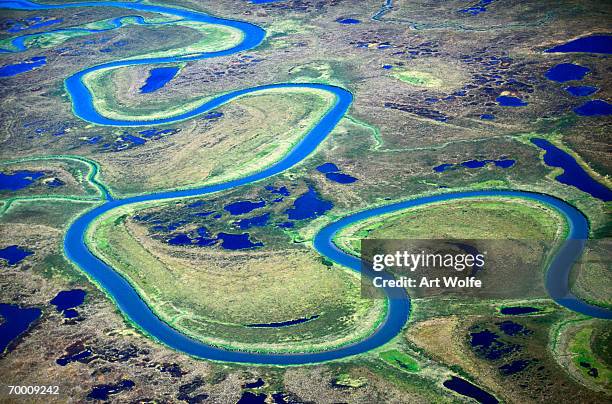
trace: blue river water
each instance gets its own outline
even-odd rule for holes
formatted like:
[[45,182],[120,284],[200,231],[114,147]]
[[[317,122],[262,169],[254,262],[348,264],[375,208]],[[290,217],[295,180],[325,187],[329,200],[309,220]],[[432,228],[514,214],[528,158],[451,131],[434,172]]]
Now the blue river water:
[[[171,24],[176,23],[176,21],[152,22],[154,23],[147,22],[142,16],[123,16],[112,19],[107,22],[109,27],[105,28],[93,29],[73,27],[74,28],[63,28],[47,31],[44,33],[53,33],[58,34],[76,32],[84,32],[92,34],[96,33],[100,33],[113,30],[125,26],[126,23],[131,22],[138,25],[148,25],[153,26]],[[14,49],[0,49],[0,53],[16,53],[28,50],[29,48],[26,44],[29,40],[37,37],[41,35],[40,33],[29,33],[14,37],[10,42]],[[2,1],[0,5],[4,6],[7,2]]]
[[[259,172],[226,182],[192,189],[153,193],[121,199],[109,199],[103,204],[83,214],[70,225],[64,240],[64,249],[67,257],[79,267],[111,297],[121,312],[142,331],[154,339],[174,349],[196,357],[214,360],[234,362],[283,365],[312,363],[333,360],[365,352],[385,344],[395,337],[404,327],[410,312],[410,301],[404,289],[384,289],[388,299],[388,309],[385,318],[374,332],[362,340],[333,350],[299,354],[273,354],[232,351],[211,346],[187,336],[162,321],[141,298],[128,281],[112,268],[91,253],[84,242],[85,234],[90,225],[106,212],[119,207],[147,201],[157,201],[206,195],[263,180],[287,170],[307,158],[330,133],[350,107],[353,97],[349,91],[331,85],[307,83],[284,83],[267,85],[225,93],[188,112],[162,119],[133,121],[111,119],[102,115],[93,107],[92,94],[82,81],[83,76],[96,70],[120,66],[183,62],[228,55],[255,47],[264,39],[265,32],[257,26],[243,22],[221,19],[188,10],[138,3],[110,2],[91,2],[56,5],[42,5],[23,0],[10,1],[0,1],[0,7],[30,10],[81,7],[109,6],[135,10],[166,13],[191,20],[234,27],[244,33],[243,41],[234,47],[216,52],[208,52],[195,55],[110,62],[85,69],[67,78],[64,84],[72,100],[74,113],[80,118],[99,125],[124,126],[144,126],[174,122],[190,118],[207,112],[242,95],[273,88],[307,88],[325,91],[335,95],[335,102],[320,120],[288,154],[271,166]],[[491,190],[487,191],[459,192],[424,197],[370,209],[347,216],[326,226],[314,237],[313,246],[321,254],[341,265],[358,272],[362,272],[360,259],[340,250],[332,241],[335,234],[343,228],[356,222],[380,215],[434,202],[479,197],[512,197],[535,200],[550,206],[565,216],[570,226],[569,239],[580,241],[562,245],[547,273],[547,287],[557,302],[576,311],[597,317],[608,318],[612,312],[582,302],[569,293],[568,277],[572,261],[581,255],[589,230],[587,220],[579,211],[562,201],[547,195],[518,191]],[[374,275],[365,271],[364,276]]]

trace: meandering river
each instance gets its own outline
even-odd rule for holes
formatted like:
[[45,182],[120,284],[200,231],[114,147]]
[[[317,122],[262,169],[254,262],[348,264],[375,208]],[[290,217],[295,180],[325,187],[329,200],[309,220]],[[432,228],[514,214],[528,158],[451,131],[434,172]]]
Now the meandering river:
[[[65,255],[103,289],[127,318],[150,337],[174,349],[199,358],[233,362],[286,365],[312,363],[332,360],[362,353],[383,345],[391,340],[402,330],[408,319],[410,311],[410,301],[405,291],[385,290],[389,301],[387,313],[377,330],[365,339],[333,350],[309,353],[284,354],[254,353],[221,349],[191,338],[174,329],[156,316],[125,278],[87,249],[84,238],[87,230],[102,214],[119,207],[144,202],[201,196],[234,188],[266,179],[291,168],[308,157],[331,132],[350,107],[353,98],[350,91],[326,84],[294,83],[274,84],[228,92],[204,103],[198,107],[175,116],[152,120],[120,120],[106,117],[94,108],[93,95],[83,81],[85,75],[102,69],[138,65],[150,65],[191,61],[229,55],[254,48],[261,43],[265,36],[264,29],[248,23],[217,18],[198,12],[148,4],[120,2],[90,2],[55,5],[44,5],[22,0],[10,1],[0,1],[0,7],[25,10],[57,9],[80,7],[115,7],[133,10],[169,14],[188,20],[231,27],[242,31],[243,39],[238,45],[221,51],[160,58],[146,58],[112,62],[94,66],[80,71],[65,80],[65,87],[71,98],[75,115],[87,121],[101,125],[126,126],[146,126],[169,123],[191,118],[211,110],[240,96],[270,89],[313,89],[326,91],[334,95],[336,101],[320,120],[288,154],[271,166],[259,172],[222,183],[191,189],[154,193],[121,199],[112,199],[107,194],[107,201],[77,218],[68,228],[64,241]],[[569,223],[569,242],[562,245],[547,271],[546,284],[552,296],[558,303],[576,311],[596,317],[612,318],[612,311],[590,305],[576,298],[569,291],[568,278],[572,262],[581,255],[589,230],[587,219],[574,207],[551,196],[521,191],[487,190],[489,191],[455,192],[418,198],[362,211],[345,217],[321,229],[313,240],[314,249],[338,264],[360,272],[361,264],[359,259],[340,250],[331,240],[339,230],[356,222],[388,213],[435,202],[469,198],[495,197],[528,199],[546,204],[561,213]]]

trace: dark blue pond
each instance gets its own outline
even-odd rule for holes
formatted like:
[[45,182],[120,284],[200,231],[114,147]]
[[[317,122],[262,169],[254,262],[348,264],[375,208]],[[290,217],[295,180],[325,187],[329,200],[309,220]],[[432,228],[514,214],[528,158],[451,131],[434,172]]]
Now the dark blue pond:
[[167,243],[171,245],[180,246],[196,245],[201,247],[206,246],[211,246],[217,243],[218,238],[214,238],[210,237],[208,230],[204,227],[197,228],[197,236],[193,237],[193,238],[188,235],[184,233],[178,233],[174,234],[171,238],[167,240]]
[[503,376],[508,376],[520,372],[527,368],[531,361],[529,360],[522,360],[518,359],[520,360],[515,360],[507,364],[500,366],[499,369]]
[[18,22],[13,25],[6,31],[10,33],[15,33],[27,30],[42,28],[48,26],[57,24],[63,22],[63,19],[59,18],[60,19],[52,19],[44,21],[42,17],[35,16],[37,17],[30,17],[26,20],[28,24],[23,24],[25,23]]
[[187,235],[183,233],[178,233],[168,240],[168,244],[173,245],[182,246],[186,245],[190,245],[193,243],[192,242],[191,238]]
[[555,178],[561,183],[575,187],[605,202],[612,200],[612,191],[602,184],[593,179],[576,161],[571,155],[553,145],[553,144],[544,139],[538,138],[532,138],[531,142],[545,151],[543,159],[548,166],[561,168],[565,171]]
[[88,399],[103,400],[109,400],[110,396],[121,392],[127,390],[131,390],[135,385],[134,381],[128,380],[123,380],[119,382],[114,384],[104,384],[95,386],[87,396]]
[[210,236],[207,229],[203,227],[201,227],[197,229],[198,237],[197,237],[193,240],[195,244],[196,245],[202,247],[207,246],[211,246],[217,243],[218,239],[219,238],[214,238],[210,237]]
[[69,319],[78,317],[79,315],[78,311],[74,309],[65,309],[63,313],[65,318]]
[[237,404],[265,404],[265,402],[267,395],[264,393],[254,393],[246,391],[242,395]]
[[88,357],[89,359],[92,355],[92,352],[89,350],[85,350],[72,354],[66,355],[61,357],[56,360],[56,363],[61,366],[65,366],[72,362],[85,362]]
[[515,107],[522,107],[528,105],[528,103],[524,101],[517,97],[509,96],[498,96],[496,99],[500,106]]
[[58,178],[54,178],[50,181],[46,182],[46,185],[49,187],[54,188],[59,187],[65,185],[65,183],[59,179]]
[[508,315],[517,315],[528,314],[538,312],[540,311],[540,309],[532,307],[526,306],[515,306],[511,307],[504,307],[500,309],[501,314]]
[[147,79],[145,84],[140,89],[140,93],[150,93],[160,89],[173,79],[179,70],[179,67],[162,67],[158,68],[150,69],[149,76]]
[[443,172],[455,166],[453,165],[455,164],[446,163],[444,163],[434,167],[433,170],[436,172]]
[[5,260],[8,265],[15,265],[20,262],[28,256],[33,254],[33,252],[26,249],[22,247],[15,245],[11,245],[0,250],[0,259]]
[[494,160],[490,159],[479,160],[475,159],[462,162],[458,164],[445,163],[434,167],[433,170],[436,172],[444,172],[453,168],[462,167],[473,169],[482,168],[492,163],[497,167],[504,168],[509,168],[513,166],[516,162],[516,160],[503,158],[503,159]]
[[201,116],[201,119],[208,120],[215,120],[222,117],[224,115],[222,112],[218,112],[212,111],[206,113]]
[[497,334],[488,330],[484,330],[482,331],[470,333],[471,338],[470,343],[472,347],[479,347],[477,346],[487,347],[491,346],[499,337]]
[[10,65],[0,67],[0,77],[8,77],[13,76],[29,71],[33,70],[42,66],[46,64],[46,57],[42,56],[34,57],[29,60],[22,62]]
[[259,242],[253,243],[250,239],[249,233],[235,234],[220,232],[216,237],[223,242],[221,242],[221,247],[225,249],[232,250],[248,249],[263,246],[263,243]]
[[266,323],[252,324],[247,325],[247,327],[260,328],[273,328],[284,327],[307,322],[315,319],[319,317],[319,315],[314,315],[314,316],[303,318],[292,320],[281,322]]
[[496,160],[492,162],[496,165],[495,166],[502,168],[508,168],[512,167],[515,163],[516,161],[512,159],[503,159],[499,160]]
[[84,302],[86,294],[85,290],[77,289],[72,290],[62,291],[57,294],[50,302],[52,305],[56,306],[57,311],[62,312],[66,318],[73,318],[78,316],[78,312],[72,308],[79,306]]
[[0,173],[0,190],[9,190],[14,191],[25,188],[30,185],[35,181],[45,175],[43,172],[39,172],[27,170],[20,170],[9,174]]
[[587,96],[595,93],[598,89],[597,87],[593,86],[569,86],[564,89],[567,91],[572,95],[575,96]]
[[574,109],[575,113],[582,116],[599,116],[608,115],[612,114],[612,104],[602,100],[590,100],[585,103],[581,106]]
[[594,35],[590,36],[579,38],[558,46],[556,46],[545,51],[549,53],[569,53],[574,52],[595,53],[612,54],[612,36],[608,35]]
[[335,165],[336,164],[329,162],[327,162],[323,164],[317,167],[316,166],[316,170],[324,174],[332,172],[337,172],[341,170]]
[[293,207],[286,210],[285,212],[290,220],[313,219],[322,215],[333,207],[333,203],[322,199],[313,187],[309,186],[309,190],[294,201]]
[[276,392],[278,393],[274,393],[271,395],[273,400],[274,404],[289,404],[289,403],[285,398],[285,393],[281,392]]
[[224,209],[233,215],[239,215],[243,214],[248,213],[254,210],[265,206],[267,202],[263,201],[256,202],[248,201],[239,201],[237,202],[231,203],[225,206],[224,205]]
[[460,164],[465,167],[474,169],[475,168],[481,168],[487,165],[490,161],[491,160],[470,160],[460,163]]
[[447,388],[465,396],[470,397],[483,404],[493,404],[498,403],[498,400],[492,395],[469,382],[463,379],[451,375],[451,379],[444,382],[443,385]]
[[265,189],[274,194],[276,194],[284,196],[290,196],[290,192],[288,188],[286,186],[282,186],[277,188],[273,186],[266,186]]
[[346,18],[342,19],[337,19],[336,21],[342,24],[345,24],[352,25],[361,23],[361,21],[357,19],[349,18]]
[[180,129],[172,128],[169,128],[165,129],[148,129],[137,132],[140,134],[145,138],[149,139],[154,138],[160,138],[166,135],[171,135],[176,133],[180,131]]
[[591,70],[588,68],[570,63],[561,63],[551,68],[545,73],[545,77],[550,80],[558,82],[564,82],[576,80],[582,80],[586,74]]
[[506,343],[500,340],[498,334],[487,329],[470,333],[470,344],[474,350],[476,352],[480,355],[489,360],[496,360],[504,357],[520,349],[519,345]]
[[500,330],[504,333],[509,336],[525,336],[533,333],[532,331],[520,324],[509,320],[497,323]]
[[23,308],[17,305],[5,304],[0,304],[0,316],[3,319],[0,323],[0,354],[4,352],[9,346],[13,342],[20,336],[28,330],[31,324],[41,316],[42,312],[39,308]]
[[334,173],[329,173],[325,174],[326,178],[332,181],[343,184],[348,184],[353,183],[357,181],[357,178],[354,177],[347,174],[336,172],[332,172]]
[[255,226],[260,227],[267,225],[269,221],[270,217],[270,213],[266,213],[259,216],[254,216],[256,217],[242,219],[236,222],[240,229],[245,230]]
[[146,143],[146,140],[142,138],[130,134],[126,134],[122,136],[122,140],[130,142],[136,145],[142,145]]
[[462,9],[458,10],[459,12],[472,15],[473,16],[475,16],[483,12],[487,11],[487,10],[486,6],[493,2],[493,0],[479,0],[475,5]]
[[355,183],[358,179],[354,177],[347,174],[342,173],[341,171],[335,164],[327,162],[315,168],[321,173],[325,174],[326,178],[332,181],[343,184]]
[[494,120],[495,118],[495,116],[491,114],[482,114],[481,116],[480,114],[480,119],[485,120]]

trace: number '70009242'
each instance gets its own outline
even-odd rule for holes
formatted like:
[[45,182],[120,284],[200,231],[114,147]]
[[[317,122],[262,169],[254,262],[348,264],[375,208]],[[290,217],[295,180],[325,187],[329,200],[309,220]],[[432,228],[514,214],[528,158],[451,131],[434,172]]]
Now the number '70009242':
[[13,385],[9,385],[9,395],[59,395],[59,386],[47,386],[29,385],[25,386]]

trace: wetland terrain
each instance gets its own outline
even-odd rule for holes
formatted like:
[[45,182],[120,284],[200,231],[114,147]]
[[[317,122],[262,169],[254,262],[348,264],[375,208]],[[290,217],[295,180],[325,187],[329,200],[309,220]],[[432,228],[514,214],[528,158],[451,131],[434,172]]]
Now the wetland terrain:
[[[604,2],[578,2],[274,0],[62,1],[0,0],[0,402],[372,403],[377,402],[605,402],[612,399],[610,221],[610,113],[611,6]],[[375,299],[365,293],[362,284],[374,275],[360,260],[363,240],[513,240],[495,261],[502,289],[534,278],[528,289],[488,296],[456,293],[424,295],[384,287]],[[527,262],[503,264],[534,253],[535,270],[523,278]],[[50,386],[44,396],[26,386]]]

